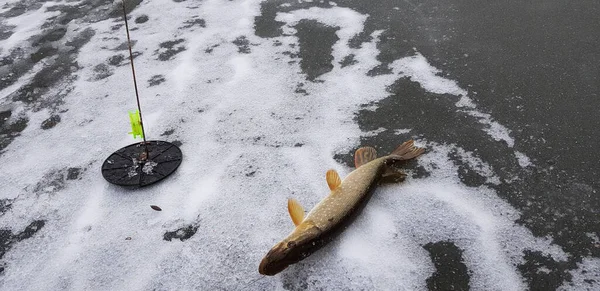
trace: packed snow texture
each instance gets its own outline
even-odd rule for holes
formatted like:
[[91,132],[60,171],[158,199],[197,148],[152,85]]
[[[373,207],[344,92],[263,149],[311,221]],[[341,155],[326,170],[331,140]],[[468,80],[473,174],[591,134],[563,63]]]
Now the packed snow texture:
[[[114,18],[86,25],[97,31],[91,41],[81,49],[77,61],[80,67],[74,89],[64,98],[62,121],[49,131],[30,125],[7,147],[0,159],[1,198],[14,199],[12,208],[0,218],[1,228],[23,229],[34,220],[46,220],[46,225],[31,238],[14,245],[3,258],[6,268],[0,282],[3,290],[8,290],[84,290],[273,290],[305,285],[308,289],[387,290],[422,290],[435,269],[423,245],[429,242],[452,241],[462,250],[466,266],[471,270],[470,286],[476,290],[522,290],[527,287],[515,266],[522,262],[523,250],[535,250],[564,261],[567,255],[549,239],[535,238],[528,229],[513,223],[520,215],[488,187],[467,187],[460,182],[455,164],[447,156],[457,147],[430,140],[416,140],[429,151],[417,161],[431,176],[379,188],[361,216],[336,241],[275,277],[260,278],[257,270],[259,261],[273,245],[294,227],[287,214],[286,199],[292,196],[309,209],[328,193],[324,173],[332,167],[344,176],[352,170],[334,161],[333,155],[357,149],[362,132],[352,118],[361,105],[388,97],[387,87],[400,77],[410,77],[428,91],[458,96],[457,108],[479,118],[492,138],[514,145],[509,130],[477,107],[454,81],[442,78],[421,53],[392,63],[394,74],[369,77],[366,72],[378,65],[376,45],[380,31],[374,33],[372,41],[354,49],[348,46],[349,39],[361,32],[368,16],[344,7],[313,8],[277,14],[277,20],[285,23],[283,36],[262,39],[254,35],[254,17],[260,14],[259,1],[206,0],[201,2],[143,1],[130,16],[149,15],[148,23],[130,23],[135,52],[141,53],[135,60],[147,136],[158,139],[163,132],[174,130],[168,139],[181,141],[184,160],[177,173],[155,186],[132,191],[108,184],[98,171],[105,157],[131,142],[126,111],[136,107],[129,65],[115,67],[112,76],[97,80],[93,67],[106,61],[125,40],[124,28],[113,32]],[[333,46],[334,69],[318,78],[324,82],[306,82],[298,63],[289,64],[286,51],[298,49],[294,26],[301,19],[312,19],[337,28],[338,42]],[[17,32],[1,44],[4,52],[28,38],[53,12],[44,12],[46,8],[61,2],[46,2],[41,8],[11,20]],[[36,183],[51,173],[70,167],[86,168],[79,179],[66,181],[62,187],[35,192]],[[492,183],[498,180],[490,166],[460,148],[458,154]],[[163,233],[194,225],[197,232],[187,240],[164,240]],[[50,113],[45,110],[35,112],[22,109],[34,125],[42,122]],[[353,53],[357,64],[343,68],[338,62]],[[166,81],[151,87],[145,81],[160,73]],[[234,42],[242,36],[248,41],[248,49],[242,53]],[[185,28],[187,22],[200,18],[206,25]],[[0,91],[4,105],[15,85]],[[307,96],[294,92],[296,84],[304,82]],[[523,167],[530,165],[527,156],[514,152]],[[410,128],[397,128],[397,133],[413,133]],[[172,52],[167,61],[159,59],[160,54]],[[153,211],[149,205],[159,205],[162,211]],[[593,269],[592,261],[584,261],[585,267]],[[160,44],[181,39],[171,45]]]

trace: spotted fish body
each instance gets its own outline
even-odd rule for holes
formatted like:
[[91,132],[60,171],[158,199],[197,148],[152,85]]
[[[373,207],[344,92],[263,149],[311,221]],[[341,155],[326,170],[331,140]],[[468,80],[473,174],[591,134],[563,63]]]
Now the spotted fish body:
[[312,224],[324,232],[329,230],[335,226],[354,210],[361,200],[368,199],[372,191],[375,187],[380,177],[388,157],[383,157],[372,161],[358,168],[349,174],[344,180],[340,186],[332,190],[330,194],[318,203],[310,212],[304,220],[304,223]]
[[414,147],[413,141],[407,141],[389,155],[377,159],[374,148],[367,147],[357,150],[355,157],[356,169],[349,174],[342,182],[335,170],[329,170],[326,176],[328,184],[331,190],[330,194],[322,200],[305,216],[303,208],[295,200],[289,199],[288,204],[288,209],[296,227],[286,238],[274,246],[261,261],[258,272],[264,275],[275,275],[289,266],[309,256],[333,239],[349,225],[365,206],[375,188],[382,182],[398,182],[403,180],[405,175],[391,165],[414,158],[425,152],[422,148]]

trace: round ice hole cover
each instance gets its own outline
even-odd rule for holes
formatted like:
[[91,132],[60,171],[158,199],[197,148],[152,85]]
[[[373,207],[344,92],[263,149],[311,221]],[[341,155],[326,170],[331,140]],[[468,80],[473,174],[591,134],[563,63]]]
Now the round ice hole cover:
[[182,152],[178,147],[171,143],[163,141],[147,141],[148,155],[145,154],[145,147],[143,143],[137,143],[129,145],[118,150],[109,156],[104,162],[102,166],[102,175],[110,183],[122,186],[134,186],[143,187],[157,182],[165,178],[174,172],[180,166],[182,159]]

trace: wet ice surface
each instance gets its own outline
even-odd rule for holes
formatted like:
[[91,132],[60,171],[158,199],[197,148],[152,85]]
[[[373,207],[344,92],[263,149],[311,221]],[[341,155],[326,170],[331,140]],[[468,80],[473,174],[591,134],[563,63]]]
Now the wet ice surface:
[[[11,60],[18,76],[2,84],[0,109],[3,113],[0,169],[1,200],[0,237],[9,247],[2,249],[1,289],[60,290],[170,290],[223,288],[227,290],[364,289],[416,290],[448,285],[429,245],[452,245],[459,272],[469,271],[459,283],[477,290],[524,290],[528,284],[519,267],[526,264],[527,251],[561,264],[571,256],[549,237],[538,237],[516,222],[522,214],[500,197],[495,187],[504,180],[493,166],[473,152],[405,126],[362,131],[354,118],[359,110],[373,110],[391,94],[388,88],[408,79],[424,91],[447,98],[455,110],[474,120],[472,128],[490,141],[502,143],[515,164],[523,168],[535,166],[525,154],[514,149],[510,130],[480,108],[454,80],[442,77],[420,52],[390,63],[388,74],[368,73],[379,65],[377,44],[383,31],[372,32],[369,41],[353,47],[351,39],[362,32],[368,16],[349,8],[306,3],[295,8],[287,5],[273,17],[282,30],[266,38],[254,30],[262,8],[258,1],[142,1],[132,12],[130,24],[147,136],[180,142],[185,159],[175,175],[155,186],[131,191],[107,184],[100,175],[101,162],[115,150],[131,143],[126,110],[136,107],[124,43],[126,39],[120,18],[111,18],[117,3],[49,2],[38,5],[15,1],[3,5],[4,27],[12,27],[13,34],[0,42],[2,56],[19,55]],[[394,146],[412,137],[429,151],[410,167],[413,175],[403,184],[380,187],[360,217],[332,244],[274,277],[258,279],[258,263],[271,246],[291,231],[293,225],[286,212],[286,199],[293,196],[309,209],[328,193],[324,173],[334,167],[343,177],[352,170],[333,156],[346,156],[361,145],[361,137],[377,137],[391,130]],[[572,280],[563,284],[564,289],[598,288],[598,258],[589,256],[571,271]],[[313,31],[332,41],[330,49],[307,51],[331,56],[309,58],[303,38]],[[35,42],[47,44],[49,54],[34,64],[24,59],[39,50]],[[58,16],[85,9],[92,12],[59,22]],[[479,183],[466,185],[463,168],[481,178]],[[148,205],[159,205],[162,211],[153,211]],[[47,80],[41,72],[58,76]],[[540,267],[536,272],[553,272]]]

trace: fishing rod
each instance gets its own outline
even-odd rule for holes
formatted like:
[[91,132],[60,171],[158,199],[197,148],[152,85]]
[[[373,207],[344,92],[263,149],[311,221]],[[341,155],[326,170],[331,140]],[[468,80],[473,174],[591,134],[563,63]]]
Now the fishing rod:
[[125,4],[125,0],[121,0],[127,37],[127,41],[137,105],[138,110],[134,112],[129,112],[133,138],[142,137],[143,141],[126,146],[118,150],[109,156],[104,162],[102,166],[102,175],[110,183],[122,186],[131,187],[143,187],[157,182],[162,180],[171,174],[178,168],[182,161],[182,151],[174,144],[169,142],[154,140],[147,142],[143,121],[134,63],[131,40],[127,18],[127,12]]

